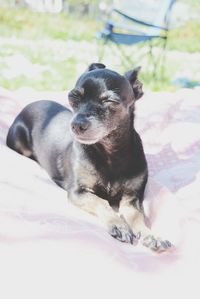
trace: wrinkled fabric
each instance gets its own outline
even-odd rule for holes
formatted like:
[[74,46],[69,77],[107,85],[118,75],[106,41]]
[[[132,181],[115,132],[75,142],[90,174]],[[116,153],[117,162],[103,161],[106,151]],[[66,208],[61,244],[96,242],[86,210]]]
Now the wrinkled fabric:
[[136,102],[136,113],[135,126],[142,139],[149,167],[149,179],[145,194],[145,209],[148,221],[151,225],[154,234],[170,241],[174,244],[173,250],[159,255],[140,245],[135,246],[128,244],[121,243],[110,237],[98,219],[71,205],[67,199],[67,192],[58,187],[49,177],[47,173],[35,162],[14,152],[5,145],[6,134],[15,117],[25,105],[39,99],[53,99],[67,106],[67,93],[45,92],[36,93],[30,90],[23,90],[15,92],[9,92],[0,88],[0,266],[1,290],[2,298],[36,298],[40,299],[53,298],[100,298],[104,297],[129,298],[161,298],[178,298],[182,296],[190,298],[199,298],[200,294],[198,286],[200,267],[200,108],[200,88],[192,90],[181,90],[174,93],[161,92],[157,93],[147,93],[143,98]]

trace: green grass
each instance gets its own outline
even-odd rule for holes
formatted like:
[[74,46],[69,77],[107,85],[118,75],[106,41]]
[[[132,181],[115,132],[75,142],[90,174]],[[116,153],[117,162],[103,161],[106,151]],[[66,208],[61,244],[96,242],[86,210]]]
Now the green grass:
[[169,38],[168,49],[173,50],[183,51],[191,53],[198,52],[200,52],[200,20],[196,21],[191,21],[179,28],[174,29],[169,32]]
[[[42,72],[39,77],[35,76],[31,79],[29,76],[21,75],[9,79],[4,76],[0,76],[0,86],[13,90],[21,87],[28,86],[40,90],[67,90],[73,86],[76,75],[76,67],[77,61],[72,57],[67,55],[67,48],[64,44],[66,50],[62,56],[62,57],[57,55],[57,50],[46,47],[38,47],[36,46],[30,47],[30,45],[16,45],[5,44],[0,51],[0,56],[7,57],[12,57],[15,55],[22,55],[31,63],[35,66],[39,65],[47,69]],[[5,62],[3,64],[4,59],[3,58],[1,64],[0,62],[0,67],[5,70],[6,68]]]
[[[28,39],[41,39],[66,40],[71,39],[76,41],[83,40],[93,42],[96,32],[100,26],[95,20],[87,17],[81,17],[64,13],[58,14],[53,14],[47,13],[43,14],[30,11],[26,9],[10,9],[1,7],[0,12],[0,37],[13,37]],[[170,31],[169,36],[169,42],[168,47],[172,50],[178,50],[190,52],[196,52],[200,51],[200,21],[192,21],[178,28]]]
[[[0,65],[1,69],[0,86],[10,89],[15,89],[26,86],[41,90],[63,90],[72,88],[76,79],[87,66],[88,64],[97,60],[97,49],[95,35],[96,31],[100,28],[101,24],[97,24],[95,20],[88,17],[83,18],[76,16],[68,15],[64,13],[58,14],[45,14],[32,12],[26,9],[9,9],[5,7],[0,9],[0,36],[1,40],[0,55]],[[170,83],[175,73],[179,73],[184,74],[185,70],[190,69],[192,73],[192,80],[200,80],[200,71],[197,67],[200,61],[196,59],[195,53],[200,52],[200,21],[192,21],[179,28],[172,30],[169,35],[167,60],[165,62],[165,71],[163,75],[159,69],[156,80],[145,66],[142,69],[141,78],[146,88],[156,90],[173,90],[176,88]],[[7,63],[7,59],[17,54],[23,55],[31,64],[47,68],[38,75],[30,77],[23,73],[8,79],[4,72],[11,66]],[[121,63],[121,57],[119,53],[115,52],[108,46],[105,51],[104,62],[107,66],[122,72],[126,70]],[[129,47],[124,49],[132,58],[136,57],[133,65],[138,66],[144,63],[137,58],[137,52],[140,52],[140,47]],[[174,58],[170,56],[173,50],[188,52],[183,61],[178,55]],[[129,67],[132,68],[132,63]]]
[[83,18],[77,17],[63,13],[59,14],[42,13],[32,12],[30,10],[21,8],[19,9],[9,9],[1,6],[0,13],[0,37],[10,37],[14,36],[19,38],[30,39],[40,39],[44,38],[51,39],[56,39],[67,40],[65,39],[82,40],[91,41],[94,37],[94,35],[97,29],[96,22],[89,18]]

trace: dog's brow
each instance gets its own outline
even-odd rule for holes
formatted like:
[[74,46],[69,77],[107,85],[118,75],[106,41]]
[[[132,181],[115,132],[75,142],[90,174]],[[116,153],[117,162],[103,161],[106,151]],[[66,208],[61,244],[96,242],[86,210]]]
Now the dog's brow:
[[72,96],[76,97],[77,96],[81,96],[81,98],[84,94],[84,88],[80,87],[82,88],[75,88],[70,91],[69,95]]

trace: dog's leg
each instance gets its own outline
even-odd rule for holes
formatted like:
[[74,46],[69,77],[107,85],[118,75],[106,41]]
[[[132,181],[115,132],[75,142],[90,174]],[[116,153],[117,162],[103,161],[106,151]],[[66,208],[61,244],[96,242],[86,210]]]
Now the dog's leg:
[[92,193],[88,192],[80,193],[70,192],[69,196],[69,200],[75,205],[84,210],[100,218],[106,226],[107,229],[110,235],[119,240],[123,242],[129,243],[133,244],[134,240],[136,237],[133,233],[129,226],[124,219],[118,216],[118,215],[112,208],[107,201],[99,197]]
[[[143,210],[139,207],[138,208],[132,204],[133,200],[133,198],[125,197],[120,201],[119,213],[124,217],[126,221],[132,229],[133,231],[144,246],[149,247],[150,249],[159,253],[167,250],[172,247],[172,245],[169,241],[165,240],[164,241],[159,238],[157,238],[153,236],[151,231],[147,226],[145,222],[145,218]],[[137,200],[133,201],[136,202],[140,202]]]

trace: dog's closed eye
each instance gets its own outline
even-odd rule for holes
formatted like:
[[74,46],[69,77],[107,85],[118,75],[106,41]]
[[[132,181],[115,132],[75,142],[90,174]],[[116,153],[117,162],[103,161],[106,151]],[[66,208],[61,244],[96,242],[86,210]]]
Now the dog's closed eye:
[[119,104],[120,102],[120,98],[117,94],[112,91],[107,91],[103,93],[100,97],[101,102],[104,103],[114,103]]

